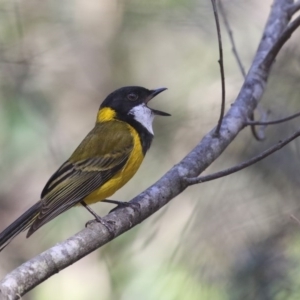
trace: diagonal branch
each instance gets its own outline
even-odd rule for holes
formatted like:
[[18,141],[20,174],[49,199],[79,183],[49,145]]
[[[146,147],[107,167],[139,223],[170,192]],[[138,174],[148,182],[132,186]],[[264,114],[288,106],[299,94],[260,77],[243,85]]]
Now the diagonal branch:
[[297,113],[292,115],[291,115],[287,117],[271,121],[247,121],[246,120],[245,125],[273,125],[282,123],[291,120],[300,116],[300,112]]
[[[265,68],[268,69],[270,68],[274,60],[274,56],[276,56],[283,46],[291,36],[294,31],[300,26],[300,16],[288,25],[279,38],[274,44],[272,48],[269,52],[264,59],[263,65],[265,65]],[[292,119],[296,117],[297,115],[297,114],[278,121],[269,122],[259,121],[258,122],[254,121],[253,115],[251,116],[250,117],[251,121],[246,124],[250,125],[253,134],[257,140],[261,140],[263,139],[259,138],[256,132],[255,125],[264,125],[275,124],[287,121]],[[288,9],[288,12],[291,17],[293,15],[290,13],[290,9]],[[298,1],[295,5],[296,9],[297,7]]]
[[276,57],[278,53],[281,49],[283,45],[284,45],[294,32],[300,25],[300,16],[298,16],[295,20],[290,23],[282,33],[278,39],[274,44],[272,47],[272,48],[268,53],[264,59],[264,62],[263,62],[266,68],[269,68],[272,64],[274,60],[274,57]]
[[132,200],[140,205],[140,209],[123,208],[111,213],[104,218],[106,222],[111,222],[114,232],[113,238],[100,223],[94,223],[80,232],[23,264],[7,275],[0,283],[0,299],[18,299],[43,281],[95,250],[126,231],[137,225],[165,205],[172,199],[187,188],[184,178],[197,176],[207,168],[226,148],[243,128],[245,122],[253,111],[260,100],[264,92],[271,65],[277,54],[273,49],[274,45],[290,21],[290,16],[287,11],[289,6],[294,2],[291,0],[274,0],[273,6],[263,33],[263,37],[261,41],[252,64],[237,98],[223,120],[218,137],[214,136],[214,130],[210,131],[201,141],[182,161],[177,164],[152,186]]
[[209,181],[223,177],[235,173],[252,165],[262,160],[268,156],[281,149],[289,143],[295,139],[300,136],[300,130],[298,130],[292,135],[286,139],[282,141],[280,141],[275,145],[266,150],[254,157],[240,164],[222,171],[221,171],[211,174],[204,176],[192,178],[186,178],[187,184],[192,185]]

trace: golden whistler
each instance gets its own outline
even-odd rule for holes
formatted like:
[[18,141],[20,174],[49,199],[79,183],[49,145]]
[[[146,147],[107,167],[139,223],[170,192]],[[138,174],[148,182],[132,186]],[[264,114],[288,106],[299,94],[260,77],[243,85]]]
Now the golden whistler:
[[99,222],[104,222],[91,209],[89,205],[99,201],[110,202],[118,205],[122,202],[107,199],[131,179],[141,164],[146,153],[150,147],[153,137],[152,123],[155,115],[169,116],[169,114],[148,107],[148,102],[167,88],[162,88],[151,90],[136,86],[127,86],[119,89],[108,95],[101,105],[97,115],[96,123],[94,127],[83,140],[67,161],[50,177],[41,194],[41,199],[4,230],[0,235],[0,251],[17,235],[28,228],[27,238],[46,223],[75,205],[81,204],[91,212]]

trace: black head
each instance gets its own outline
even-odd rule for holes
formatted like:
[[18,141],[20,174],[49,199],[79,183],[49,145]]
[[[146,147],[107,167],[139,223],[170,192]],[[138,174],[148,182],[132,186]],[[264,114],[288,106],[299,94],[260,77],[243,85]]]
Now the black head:
[[[101,105],[100,109],[107,107],[112,108],[116,112],[117,116],[124,116],[128,115],[133,108],[140,106],[144,106],[148,107],[147,105],[150,100],[160,93],[167,89],[165,88],[161,88],[153,90],[149,90],[145,88],[137,86],[127,86],[116,90],[107,96]],[[170,116],[170,114],[157,110],[149,108],[153,114],[153,115]]]

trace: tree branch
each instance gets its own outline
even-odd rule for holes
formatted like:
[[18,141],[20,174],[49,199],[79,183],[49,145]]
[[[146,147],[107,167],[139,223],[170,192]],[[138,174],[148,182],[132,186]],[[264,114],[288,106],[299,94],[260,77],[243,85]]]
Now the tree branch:
[[300,130],[298,130],[292,135],[286,139],[282,141],[280,141],[275,145],[266,150],[254,157],[240,164],[222,171],[217,172],[206,176],[197,177],[193,178],[186,178],[186,180],[189,185],[192,185],[209,181],[216,179],[235,173],[260,161],[270,155],[279,150],[285,146],[293,140],[300,136]]
[[220,115],[217,126],[215,131],[215,135],[218,136],[221,127],[225,109],[225,76],[224,72],[223,53],[222,42],[220,26],[219,21],[217,8],[215,0],[211,0],[211,4],[212,3],[215,20],[217,32],[218,42],[219,54],[219,58],[218,62],[220,67],[221,81],[222,96],[221,97],[221,106]]
[[279,51],[273,51],[274,45],[285,29],[290,19],[287,8],[294,2],[290,0],[274,0],[270,15],[264,30],[263,36],[248,74],[237,98],[223,120],[218,137],[214,136],[214,130],[210,131],[192,151],[152,186],[136,197],[132,201],[140,205],[140,210],[134,210],[129,207],[120,209],[106,216],[105,221],[113,223],[114,237],[110,236],[105,227],[98,223],[92,224],[67,240],[58,244],[20,266],[6,276],[0,283],[0,299],[17,299],[40,283],[108,242],[141,222],[165,205],[172,199],[187,188],[184,178],[197,176],[207,168],[227,147],[241,130],[263,95],[271,65]]
[[269,52],[264,59],[264,64],[266,68],[269,68],[273,62],[274,60],[274,56],[275,58],[282,47],[284,45],[294,32],[300,25],[300,16],[299,16],[293,21],[292,21],[282,33],[280,37],[278,39],[274,44]]
[[[218,2],[220,10],[221,15],[223,19],[225,27],[229,37],[232,48],[232,51],[241,72],[244,78],[246,77],[246,73],[242,63],[236,47],[234,38],[233,33],[228,20],[227,17],[225,10],[222,3],[222,0],[219,0]],[[254,137],[257,141],[262,141],[266,138],[265,137],[264,131],[265,127],[261,127],[258,132],[255,126],[251,124],[249,124],[251,127],[251,131]],[[254,113],[252,113],[249,118],[252,121],[254,121]],[[266,114],[262,112],[263,118],[264,118]]]
[[[276,57],[278,53],[281,49],[282,47],[291,36],[294,31],[300,26],[300,16],[299,16],[292,22],[286,28],[278,39],[274,44],[272,48],[266,56],[263,63],[264,64],[266,69],[270,68],[274,60],[274,56]],[[290,120],[298,116],[298,114],[283,119],[271,122],[258,121],[254,121],[253,115],[251,116],[250,117],[251,121],[246,122],[245,125],[250,125],[253,134],[257,140],[262,140],[264,139],[259,137],[259,136],[256,132],[255,125],[263,125],[276,124]],[[290,17],[292,17],[292,15],[289,8],[288,10],[287,10]],[[297,8],[299,3],[292,5]],[[263,129],[260,131],[263,132]],[[295,9],[294,14],[296,11]]]
[[287,117],[276,120],[270,121],[247,121],[246,120],[245,125],[273,125],[289,121],[300,116],[300,112],[297,113]]
[[246,72],[239,55],[236,47],[232,29],[231,28],[229,22],[227,18],[227,15],[223,6],[222,1],[223,0],[219,0],[218,3],[220,9],[220,13],[223,19],[225,27],[229,37],[232,48],[232,51],[235,58],[237,62],[242,75],[245,79],[246,75]]
[[298,0],[297,2],[290,6],[289,11],[290,16],[293,16],[296,12],[300,10],[300,1]]
[[[261,126],[258,131],[257,128],[256,130],[255,124],[251,124],[252,122],[256,122],[254,119],[254,112],[249,116],[250,121],[246,122],[248,123],[244,125],[250,125],[252,134],[257,141],[261,141],[265,140],[265,130],[266,126]],[[259,119],[264,121],[260,121],[258,122],[263,122],[267,119],[268,113],[264,111],[261,108],[258,104],[256,109],[257,109],[261,115],[261,119]]]

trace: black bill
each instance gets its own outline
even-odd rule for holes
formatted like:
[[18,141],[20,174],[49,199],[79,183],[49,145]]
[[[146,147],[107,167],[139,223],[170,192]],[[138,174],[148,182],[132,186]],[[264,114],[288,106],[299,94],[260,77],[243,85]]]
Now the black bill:
[[[162,92],[168,89],[166,88],[159,88],[157,89],[149,91],[151,92],[151,93],[146,102],[147,105],[149,101]],[[150,108],[155,115],[166,116],[171,116],[170,114],[165,112],[161,111],[151,108]]]

